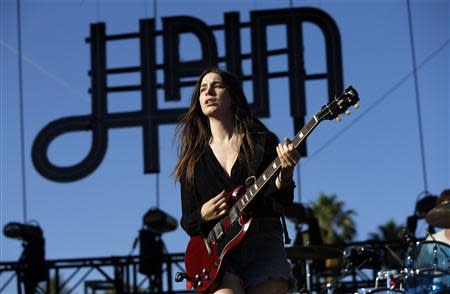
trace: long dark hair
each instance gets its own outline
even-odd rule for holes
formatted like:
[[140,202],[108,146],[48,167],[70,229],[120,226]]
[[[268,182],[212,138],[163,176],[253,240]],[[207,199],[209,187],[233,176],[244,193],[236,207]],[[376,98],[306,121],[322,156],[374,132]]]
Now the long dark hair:
[[225,87],[229,92],[232,99],[232,109],[234,116],[234,133],[243,136],[238,136],[240,141],[241,151],[239,155],[238,160],[246,165],[250,170],[253,175],[255,173],[252,163],[255,151],[254,145],[251,134],[255,132],[269,132],[260,120],[255,117],[251,111],[239,80],[236,76],[231,73],[216,67],[212,67],[204,71],[200,76],[196,84],[192,95],[189,109],[180,119],[176,129],[176,135],[179,139],[178,146],[178,161],[173,173],[176,180],[181,180],[190,185],[194,185],[194,170],[197,162],[208,146],[211,138],[211,132],[208,118],[203,114],[199,100],[201,81],[205,75],[212,72],[220,75]]

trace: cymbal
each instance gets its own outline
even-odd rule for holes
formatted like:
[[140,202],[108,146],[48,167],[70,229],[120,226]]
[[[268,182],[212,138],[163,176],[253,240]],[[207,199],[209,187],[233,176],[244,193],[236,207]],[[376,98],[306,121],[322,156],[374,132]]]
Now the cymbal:
[[304,206],[300,203],[293,203],[291,206],[287,207],[283,210],[283,214],[291,221],[296,224],[304,223],[307,221],[308,217],[307,212]]
[[450,229],[450,202],[446,202],[446,203],[440,205],[436,207],[429,211],[425,217],[426,221],[432,226],[441,228]]
[[318,246],[299,246],[285,247],[286,253],[288,258],[293,260],[300,259],[308,259],[321,260],[341,257],[343,252],[341,249],[334,248],[325,246]]

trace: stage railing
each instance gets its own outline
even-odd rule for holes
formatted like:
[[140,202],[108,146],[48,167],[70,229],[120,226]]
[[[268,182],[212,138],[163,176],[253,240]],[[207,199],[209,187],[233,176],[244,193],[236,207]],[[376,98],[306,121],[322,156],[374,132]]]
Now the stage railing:
[[[63,294],[78,293],[122,293],[126,294],[137,293],[194,293],[184,289],[184,282],[175,283],[174,279],[175,273],[184,271],[184,253],[164,254],[161,264],[152,264],[153,273],[148,272],[144,274],[139,271],[143,261],[139,256],[120,256],[68,259],[46,260],[49,272],[48,279],[39,283],[33,293]],[[25,291],[27,282],[23,274],[27,270],[25,265],[19,262],[0,262],[0,293],[8,293],[29,294]],[[376,276],[376,269],[365,270],[363,278],[357,275],[350,275],[339,283],[347,289],[354,290],[364,287],[373,287]],[[379,249],[388,246],[393,249],[405,250],[408,245],[399,241],[392,242],[374,241],[349,243],[341,248],[348,248],[352,246],[371,246]],[[313,273],[313,290],[318,292],[323,291],[327,282],[341,274],[338,267],[335,272],[326,273],[325,277],[317,273]]]

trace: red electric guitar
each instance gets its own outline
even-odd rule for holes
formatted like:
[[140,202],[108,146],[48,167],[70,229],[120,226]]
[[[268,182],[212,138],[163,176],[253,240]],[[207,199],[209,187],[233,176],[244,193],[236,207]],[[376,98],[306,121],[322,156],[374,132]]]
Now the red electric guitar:
[[[251,225],[252,219],[244,216],[243,212],[246,207],[262,188],[277,172],[281,164],[278,156],[253,183],[244,190],[245,186],[241,186],[232,191],[229,196],[234,202],[228,213],[215,225],[206,238],[199,236],[195,236],[190,239],[185,255],[186,273],[177,273],[175,281],[179,282],[186,278],[186,289],[193,289],[198,292],[207,292],[214,283],[221,269],[221,264],[225,255],[242,241]],[[359,99],[357,91],[350,86],[340,95],[324,106],[297,134],[292,141],[292,143],[296,149],[319,123],[324,120],[340,119],[339,115],[343,113],[349,114],[347,109],[351,106],[358,109],[358,103]]]

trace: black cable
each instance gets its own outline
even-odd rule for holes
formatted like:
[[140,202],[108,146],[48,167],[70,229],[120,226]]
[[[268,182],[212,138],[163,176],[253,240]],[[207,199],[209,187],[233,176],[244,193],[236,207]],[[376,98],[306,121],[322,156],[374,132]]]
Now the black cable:
[[144,14],[145,18],[148,18],[148,13],[147,0],[143,0],[144,8]]
[[23,211],[23,222],[26,223],[27,219],[27,194],[26,183],[25,160],[25,152],[24,125],[24,114],[23,91],[23,73],[22,50],[22,46],[21,23],[21,8],[20,1],[22,0],[17,0],[17,19],[18,41],[18,52],[19,50],[18,59],[19,99],[20,119],[20,130],[21,152],[21,165],[22,187]]
[[156,182],[156,207],[159,208],[160,206],[160,196],[159,181],[160,183],[159,178],[159,173],[156,173],[156,178],[155,176]]
[[[301,168],[300,164],[297,164],[296,168],[297,172],[297,178],[296,182],[297,190],[297,201],[300,202],[301,202],[302,187],[301,184],[301,177],[300,172],[301,174]],[[293,0],[289,0],[289,8],[292,9],[293,9],[294,5]]]
[[[156,207],[159,208],[160,206],[160,190],[159,183],[160,185],[159,177],[159,173],[157,173],[155,179],[156,177]],[[155,21],[156,22],[157,19],[157,0],[153,0],[153,17]]]
[[411,15],[410,0],[407,0],[408,19],[409,27],[412,60],[413,66],[413,70],[414,82],[416,97],[416,106],[418,122],[418,126],[421,155],[423,174],[424,187],[424,191],[428,191],[427,177],[425,155],[424,146],[423,129],[421,112],[419,91],[417,71],[416,60],[415,48],[413,34],[412,19]]
[[100,5],[99,1],[101,0],[96,0],[96,14],[97,22],[100,22]]
[[[308,162],[315,156],[322,151],[338,138],[341,135],[357,122],[363,117],[371,111],[389,96],[394,91],[397,89],[405,82],[410,78],[413,73],[412,70],[402,78],[395,84],[390,88],[380,97],[371,105],[357,117],[350,122],[339,132],[320,147],[313,153],[308,157]],[[439,53],[449,45],[450,39],[446,39],[448,40],[442,44],[439,48],[434,51],[426,58],[424,60],[417,68],[417,70],[421,68],[435,57]]]

